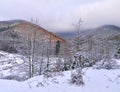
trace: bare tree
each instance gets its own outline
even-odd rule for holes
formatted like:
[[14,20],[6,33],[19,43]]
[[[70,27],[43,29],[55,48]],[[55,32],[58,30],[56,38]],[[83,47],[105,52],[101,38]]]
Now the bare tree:
[[73,42],[75,47],[74,50],[75,48],[74,52],[75,56],[74,54],[75,62],[73,62],[77,64],[77,68],[78,67],[82,68],[82,64],[83,62],[81,58],[83,58],[80,56],[83,56],[79,53],[81,53],[82,49],[81,47],[84,42],[81,38],[80,35],[81,29],[81,25],[83,21],[82,21],[80,18],[78,22],[75,26],[76,30],[76,36]]
[[33,77],[32,71],[32,67],[31,56],[31,47],[32,49],[31,42],[32,44],[31,39],[29,34],[28,36],[28,55],[29,67],[29,78]]
[[[35,46],[36,42],[35,44],[36,36],[36,32],[33,32],[33,37],[31,37],[30,33],[28,36],[28,51],[29,65],[29,77],[33,77],[34,72],[34,68],[35,56],[34,58],[35,54]],[[34,30],[33,29],[33,31],[34,31]]]
[[80,47],[82,43],[81,42],[80,34],[81,30],[81,24],[83,23],[82,19],[79,19],[78,23],[74,25],[76,29],[76,36],[74,40],[75,41],[76,51],[80,51]]
[[[31,27],[29,31],[30,31],[28,34],[28,51],[29,65],[29,76],[30,78],[33,77],[34,73],[34,69],[35,59],[35,55],[36,51],[35,53],[36,45],[36,40],[37,36],[36,38],[36,33],[38,29],[32,28]],[[31,19],[32,22],[36,22],[36,23],[39,21]]]

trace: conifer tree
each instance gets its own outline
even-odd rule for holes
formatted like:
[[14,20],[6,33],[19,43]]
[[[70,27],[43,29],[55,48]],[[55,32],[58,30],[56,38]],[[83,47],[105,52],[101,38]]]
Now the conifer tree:
[[57,41],[56,43],[55,54],[58,55],[60,51],[60,41]]

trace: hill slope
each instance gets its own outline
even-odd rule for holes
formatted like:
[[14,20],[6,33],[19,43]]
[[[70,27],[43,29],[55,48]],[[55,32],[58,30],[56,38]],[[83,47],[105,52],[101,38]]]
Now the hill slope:
[[[1,21],[0,24],[0,50],[4,50],[13,53],[11,52],[15,53],[14,52],[24,55],[28,52],[25,51],[28,51],[29,44],[30,40],[32,45],[33,44],[33,40],[35,40],[36,51],[40,50],[42,46],[41,44],[45,45],[50,44],[55,45],[57,41],[61,41],[59,42],[64,43],[65,41],[64,39],[50,32],[38,25],[34,24],[33,23],[22,20],[14,20],[12,21]],[[10,49],[11,48],[15,51],[10,51]]]

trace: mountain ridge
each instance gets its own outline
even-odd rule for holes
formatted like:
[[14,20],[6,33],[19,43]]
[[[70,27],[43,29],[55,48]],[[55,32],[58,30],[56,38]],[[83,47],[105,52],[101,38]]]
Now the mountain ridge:
[[[91,35],[93,35],[97,37],[98,36],[99,37],[103,37],[104,35],[104,37],[109,34],[111,36],[115,36],[120,34],[120,27],[115,25],[109,24],[107,25],[103,25],[95,28],[91,28],[83,30],[80,31],[80,36],[84,36],[85,37]],[[0,28],[8,27],[14,25],[16,25],[22,23],[31,23],[31,22],[24,20],[17,19],[19,20],[14,20],[4,21],[0,21]],[[69,32],[57,32],[54,34],[64,38],[71,38],[75,37],[76,33],[76,31],[71,32],[73,31]]]
[[[113,35],[111,36],[118,35],[120,34],[120,27],[115,25],[103,25],[95,28],[93,28],[85,29],[80,31],[80,36],[87,36],[91,35],[96,36],[94,35],[99,36],[106,35],[110,34],[110,36]],[[71,31],[73,32],[62,32],[60,33],[59,31],[58,35],[62,36],[64,38],[72,38],[76,36],[76,31]]]

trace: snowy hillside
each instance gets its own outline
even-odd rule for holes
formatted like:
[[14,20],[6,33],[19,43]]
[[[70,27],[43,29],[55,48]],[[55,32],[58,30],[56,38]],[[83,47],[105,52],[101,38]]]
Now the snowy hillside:
[[23,56],[15,54],[11,54],[4,52],[1,51],[0,54],[0,79],[0,92],[57,92],[55,91],[60,92],[119,92],[120,88],[120,60],[114,60],[117,61],[116,64],[117,67],[113,69],[108,70],[104,69],[96,69],[91,67],[87,68],[84,68],[83,71],[84,72],[83,79],[85,84],[81,86],[77,86],[77,85],[71,83],[71,74],[73,71],[74,70],[62,72],[56,72],[50,73],[51,77],[46,77],[45,74],[40,76],[37,76],[27,80],[20,82],[14,80],[24,80],[24,77],[27,75],[25,69],[23,68],[26,68],[24,64],[26,64],[25,62],[27,59]]
[[120,69],[112,70],[102,70],[104,69],[98,70],[90,68],[86,69],[84,69],[85,75],[84,73],[84,77],[85,85],[81,86],[77,86],[73,84],[70,84],[70,77],[71,71],[64,72],[58,76],[57,76],[50,78],[46,78],[42,76],[39,76],[35,77],[23,82],[19,82],[11,80],[0,80],[0,92],[119,92],[120,90]]
[[19,80],[23,80],[27,79],[25,78],[27,74],[26,73],[25,71],[26,69],[27,71],[27,66],[25,70],[25,68],[26,64],[25,62],[27,62],[27,60],[24,56],[15,54],[11,54],[6,52],[0,51],[0,78],[5,79],[12,79]]

